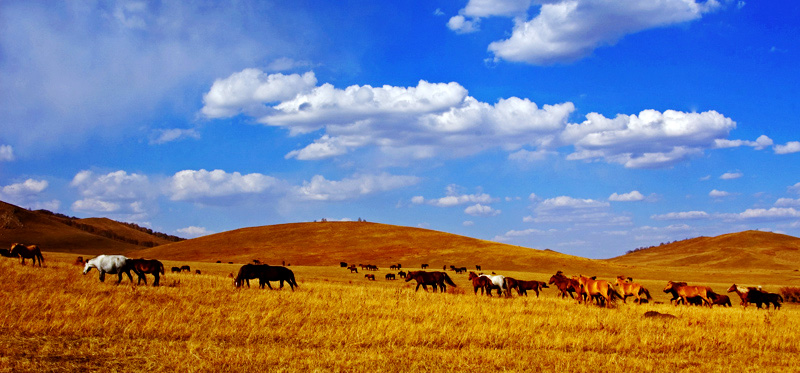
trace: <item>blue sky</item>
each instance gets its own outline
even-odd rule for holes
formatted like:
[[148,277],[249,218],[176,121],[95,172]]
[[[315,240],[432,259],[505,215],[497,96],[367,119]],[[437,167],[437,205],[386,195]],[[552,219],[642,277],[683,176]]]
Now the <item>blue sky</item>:
[[35,209],[43,208],[79,217],[106,216],[189,238],[249,226],[320,220],[358,220],[419,227],[594,258],[614,257],[634,248],[687,238],[757,229],[800,236],[800,136],[796,131],[799,91],[800,5],[790,1],[594,0],[411,1],[273,2],[0,1],[0,200]]

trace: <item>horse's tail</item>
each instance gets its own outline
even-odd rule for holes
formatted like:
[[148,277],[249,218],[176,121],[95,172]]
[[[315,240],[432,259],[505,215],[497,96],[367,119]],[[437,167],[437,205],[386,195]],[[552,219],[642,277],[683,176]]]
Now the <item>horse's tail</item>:
[[648,290],[646,288],[642,287],[641,286],[640,293],[640,294],[643,293],[645,294],[648,301],[653,299],[650,294]]
[[165,275],[165,271],[163,263],[162,264],[159,260],[158,265],[158,271],[161,273],[159,274]]
[[458,287],[457,286],[452,280],[447,273],[444,273],[444,281],[449,285],[454,287]]
[[610,286],[608,287],[609,291],[609,300],[614,299],[612,298],[616,296],[619,299],[624,299],[624,297],[612,286]]
[[296,281],[295,278],[294,274],[295,273],[291,272],[288,280],[294,287],[298,287],[299,289],[299,286]]

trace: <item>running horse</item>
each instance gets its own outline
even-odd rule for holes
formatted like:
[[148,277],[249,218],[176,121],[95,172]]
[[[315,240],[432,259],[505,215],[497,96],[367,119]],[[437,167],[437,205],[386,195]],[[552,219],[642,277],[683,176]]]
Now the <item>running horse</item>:
[[160,275],[164,275],[165,272],[163,264],[159,261],[154,259],[128,259],[125,264],[138,276],[137,284],[140,284],[142,280],[147,284],[146,274],[152,274],[154,278],[153,286],[159,286],[160,280]]
[[405,281],[409,283],[412,279],[417,281],[417,285],[414,291],[417,291],[421,285],[425,291],[428,291],[427,285],[433,285],[433,291],[436,292],[438,288],[442,293],[446,292],[446,284],[455,287],[457,286],[452,280],[447,273],[443,272],[410,271],[406,275]]
[[628,296],[632,296],[636,298],[634,301],[636,303],[641,303],[642,297],[644,295],[647,301],[653,300],[648,290],[641,285],[640,284],[627,281],[624,276],[621,275],[616,277],[616,283],[621,290],[623,302],[626,303],[626,299]]
[[21,260],[21,264],[25,265],[25,258],[32,259],[34,267],[38,258],[39,261],[39,265],[41,268],[43,261],[43,257],[40,248],[36,245],[30,245],[26,246],[18,243],[14,243],[11,247],[9,253],[11,257],[15,257],[19,256]]
[[539,296],[539,292],[544,288],[548,288],[548,286],[545,282],[541,281],[535,281],[517,280],[506,276],[506,281],[508,282],[508,286],[509,290],[515,288],[520,296],[524,295],[527,296],[527,290],[534,290],[538,298]]
[[488,293],[491,297],[491,291],[496,288],[498,292],[498,296],[502,295],[505,290],[505,296],[510,298],[511,294],[509,289],[509,285],[504,276],[500,275],[488,275],[482,274],[479,276],[489,279],[489,284],[487,288]]
[[757,308],[761,309],[763,304],[765,304],[767,310],[772,302],[774,309],[779,309],[783,300],[780,294],[765,292],[755,287],[744,287],[734,284],[726,291],[731,292],[736,292],[741,299],[741,305],[747,307],[751,303],[756,303]]
[[[611,308],[611,296],[617,292],[606,280],[597,280],[583,276],[579,276],[577,280],[580,286],[582,292],[588,296],[588,299],[596,298],[600,305],[604,303],[606,308]],[[617,293],[616,295],[622,298],[622,296]]]
[[674,291],[686,305],[690,305],[689,298],[700,297],[707,306],[711,307],[713,303],[709,298],[709,295],[714,293],[709,287],[703,286],[696,286],[684,285],[671,281],[670,280],[664,290],[665,293]]
[[548,283],[552,285],[554,284],[559,289],[561,297],[564,298],[568,295],[572,298],[575,298],[573,293],[578,291],[580,287],[579,283],[575,279],[571,279],[565,276],[562,271],[557,271],[557,273],[551,277]]

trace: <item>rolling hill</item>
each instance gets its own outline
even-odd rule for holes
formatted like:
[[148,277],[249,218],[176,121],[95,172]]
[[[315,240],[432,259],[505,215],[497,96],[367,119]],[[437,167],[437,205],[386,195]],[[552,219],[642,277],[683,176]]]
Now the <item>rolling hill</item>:
[[92,255],[105,254],[121,254],[143,248],[172,242],[176,238],[157,233],[153,234],[142,228],[104,218],[77,219],[43,210],[32,211],[0,201],[0,247],[7,248],[14,243],[37,244],[45,251],[66,252]]
[[365,222],[316,222],[312,223],[298,223],[245,228],[132,252],[128,255],[172,260],[226,262],[246,263],[256,259],[269,264],[280,264],[284,262],[297,265],[337,265],[341,262],[371,264],[383,267],[398,263],[411,268],[418,268],[423,263],[430,264],[431,268],[440,268],[445,265],[463,266],[474,270],[476,264],[485,269],[500,268],[508,270],[538,270],[549,272],[559,269],[587,273],[599,267],[616,267],[602,262],[553,252],[520,247],[424,229]]
[[739,270],[757,269],[768,270],[792,270],[800,268],[800,238],[776,233],[757,231],[745,231],[712,237],[698,237],[637,251],[618,257],[606,260],[610,263],[648,267],[658,266],[728,270],[734,269]]

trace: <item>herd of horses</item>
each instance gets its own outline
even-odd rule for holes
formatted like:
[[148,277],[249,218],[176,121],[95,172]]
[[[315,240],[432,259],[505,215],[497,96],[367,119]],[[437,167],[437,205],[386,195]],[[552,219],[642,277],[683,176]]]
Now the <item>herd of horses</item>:
[[[562,298],[569,297],[585,304],[593,303],[608,308],[617,298],[627,303],[627,298],[632,297],[635,304],[649,302],[653,299],[649,290],[629,277],[617,276],[614,282],[583,276],[567,276],[559,270],[548,282],[520,280],[500,275],[469,272],[468,277],[474,292],[492,296],[493,290],[500,296],[511,296],[511,291],[516,290],[518,294],[527,296],[527,290],[533,290],[538,297],[542,290],[553,284]],[[95,268],[99,273],[99,280],[103,283],[106,274],[116,274],[118,278],[117,284],[121,283],[124,274],[133,282],[131,271],[137,275],[137,285],[143,281],[147,285],[147,273],[154,276],[153,286],[160,286],[160,276],[165,274],[164,266],[160,261],[153,259],[134,259],[119,255],[101,255],[83,262],[82,256],[77,263],[84,265],[83,275]],[[234,279],[234,287],[250,286],[249,280],[258,278],[260,289],[266,287],[273,289],[269,282],[279,282],[279,288],[283,288],[285,281],[293,290],[298,286],[293,272],[284,266],[272,266],[265,264],[256,263],[243,265]],[[730,298],[726,295],[717,293],[707,286],[690,285],[685,282],[669,281],[663,292],[672,295],[671,303],[688,305],[731,306]],[[446,292],[446,286],[457,286],[443,266],[443,271],[402,271],[397,274],[407,282],[416,281],[416,292],[421,287],[427,292],[430,285],[434,292]],[[742,307],[754,303],[760,310],[764,305],[768,310],[771,305],[778,310],[784,300],[780,294],[763,291],[760,287],[744,287],[733,284],[727,289],[728,293],[735,292],[740,298]],[[19,258],[23,266],[28,258],[42,267],[44,258],[38,245],[26,245],[15,243],[8,250],[0,249],[1,256]],[[191,272],[191,267],[172,267],[172,272]],[[341,262],[341,266],[357,273],[357,266]],[[378,267],[374,265],[360,265],[362,270],[377,271]],[[456,273],[467,272],[466,267],[449,266]],[[395,274],[386,274],[386,280],[395,280]],[[391,265],[391,270],[400,270],[401,264]],[[375,281],[374,274],[366,274],[365,278]],[[423,264],[422,269],[428,268],[428,264]]]

